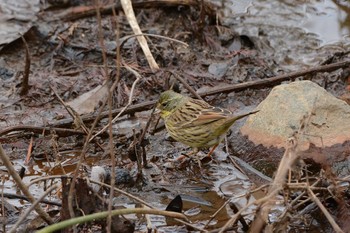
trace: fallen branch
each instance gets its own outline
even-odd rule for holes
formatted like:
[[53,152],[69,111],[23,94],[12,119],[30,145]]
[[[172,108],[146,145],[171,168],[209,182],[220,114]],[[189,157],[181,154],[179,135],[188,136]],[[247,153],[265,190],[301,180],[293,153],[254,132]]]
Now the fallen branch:
[[256,89],[269,87],[287,80],[293,80],[299,77],[315,73],[324,72],[330,72],[342,68],[348,67],[350,64],[350,60],[344,61],[327,65],[319,66],[308,69],[302,71],[298,71],[285,74],[265,79],[253,81],[249,81],[244,83],[238,84],[227,85],[224,87],[214,87],[207,91],[203,91],[199,93],[202,97],[219,93],[228,92],[239,91],[244,90],[250,88],[256,88]]
[[[13,132],[23,131],[33,133],[45,135],[49,135],[53,132],[59,136],[63,136],[80,135],[85,135],[86,133],[82,131],[78,130],[61,128],[49,127],[38,126],[22,125],[18,125],[16,126],[12,126],[4,129],[0,131],[0,136],[6,135],[7,134]],[[0,141],[2,140],[1,138]]]
[[[143,8],[141,9],[150,8],[170,7],[183,6],[198,6],[198,0],[132,0],[132,4],[134,8]],[[87,6],[85,7],[80,6],[76,7],[73,7],[62,13],[57,16],[59,17],[53,20],[59,19],[68,21],[69,20],[74,20],[86,17],[90,17],[96,15],[96,10],[95,6]],[[100,8],[101,14],[111,14],[113,9],[119,11],[122,9],[121,4],[118,0],[115,4],[109,4]],[[214,5],[208,2],[204,2],[206,11],[209,15],[215,16],[215,9]]]
[[[2,193],[3,197],[10,199],[17,199],[24,200],[29,202],[29,200],[26,196],[12,193]],[[62,206],[61,203],[54,201],[53,201],[46,199],[37,199],[41,201],[39,202],[42,203],[49,205],[52,205],[60,207]],[[29,188],[29,185],[28,186]]]
[[[131,3],[131,0],[120,0],[122,7],[130,26],[135,34],[142,34],[142,32],[139,26],[134,13],[133,7]],[[149,48],[146,40],[144,36],[137,36],[137,39],[146,58],[150,67],[153,72],[154,72],[160,69],[154,58]]]
[[[330,72],[338,69],[347,67],[350,65],[350,61],[343,61],[337,63],[315,67],[301,71],[293,72],[285,74],[262,80],[253,81],[245,82],[246,83],[228,85],[224,87],[214,87],[207,91],[202,91],[198,93],[202,97],[222,93],[236,92],[248,89],[249,88],[256,88],[256,89],[269,87],[288,80],[292,80],[298,77],[314,73],[323,72]],[[145,101],[139,104],[131,105],[127,107],[118,108],[112,111],[113,116],[120,114],[119,116],[136,113],[137,112],[146,111],[152,109],[157,101],[153,100],[154,101]],[[76,134],[79,132],[73,132],[74,130],[64,129],[58,130],[58,128],[69,127],[74,123],[72,119],[62,119],[64,120],[57,121],[50,124],[53,127],[59,127],[57,128],[53,128],[57,133],[62,135],[71,133]],[[98,115],[102,118],[108,117],[108,111],[104,111],[100,114],[93,114],[82,115],[81,118],[83,122],[87,122],[94,121]],[[0,136],[4,134],[9,131],[15,131],[11,128],[17,127],[18,131],[22,128],[23,130],[28,129],[31,127],[33,128],[33,132],[38,133],[35,126],[22,125],[24,126],[19,126],[10,127],[0,131]],[[46,127],[44,128],[51,129],[50,127]]]
[[[147,101],[137,104],[128,106],[127,108],[124,107],[118,108],[112,111],[112,115],[115,116],[119,114],[121,116],[138,112],[145,111],[152,109],[152,108],[156,102],[155,100],[153,101]],[[68,127],[74,122],[70,119],[66,119],[58,121],[57,121],[51,124],[52,126],[59,127]],[[93,121],[96,119],[97,114],[89,114],[85,115],[82,115],[81,118],[84,122],[88,122]],[[103,118],[108,117],[108,111],[104,111],[100,114],[100,118]]]
[[[284,81],[291,80],[306,75],[314,73],[323,72],[330,72],[340,68],[344,68],[350,66],[350,61],[343,61],[337,63],[321,66],[315,67],[301,71],[293,72],[289,73],[262,80],[252,81],[247,82],[239,84],[226,85],[225,87],[214,87],[207,91],[202,91],[198,93],[202,97],[227,92],[241,91],[250,88],[264,88],[278,84]],[[136,112],[150,110],[154,105],[157,101],[147,101],[139,104],[131,105],[126,109],[120,108],[113,110],[113,115],[118,115],[121,111],[125,111],[120,116],[127,114],[131,114]],[[72,124],[72,120],[62,120],[52,124],[53,126],[62,127]],[[82,116],[82,121],[91,121],[96,118],[95,114],[88,115]],[[102,118],[108,116],[108,110],[101,113]]]

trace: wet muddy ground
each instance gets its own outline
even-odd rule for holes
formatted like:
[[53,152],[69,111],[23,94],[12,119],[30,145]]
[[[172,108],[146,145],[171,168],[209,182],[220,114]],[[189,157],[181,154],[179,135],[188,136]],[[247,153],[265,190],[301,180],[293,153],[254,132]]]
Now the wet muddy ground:
[[[160,70],[151,69],[135,37],[127,38],[133,33],[120,7],[113,12],[107,10],[97,17],[95,2],[77,0],[67,5],[31,2],[33,18],[23,33],[25,41],[18,37],[3,44],[0,53],[0,143],[18,173],[24,167],[22,180],[26,185],[37,178],[78,174],[79,177],[91,177],[92,168],[99,166],[111,174],[112,164],[111,154],[115,156],[116,180],[117,187],[141,199],[153,207],[164,210],[177,195],[181,195],[183,202],[182,210],[190,220],[193,227],[202,228],[207,224],[208,231],[223,227],[236,210],[228,204],[209,222],[212,216],[231,197],[239,210],[252,199],[257,199],[265,195],[262,191],[250,195],[250,191],[271,181],[276,167],[265,164],[259,155],[247,157],[233,146],[244,120],[234,125],[225,142],[219,145],[212,159],[205,158],[207,150],[202,151],[199,156],[204,157],[201,169],[195,159],[181,163],[174,160],[181,155],[190,152],[190,148],[170,139],[161,120],[157,125],[157,116],[152,117],[152,109],[161,92],[173,87],[187,95],[191,95],[188,85],[198,92],[204,94],[206,101],[215,106],[224,107],[238,114],[253,110],[269,93],[271,85],[241,89],[234,91],[220,89],[231,85],[266,79],[282,74],[340,61],[348,56],[350,44],[349,2],[345,1],[275,1],[216,1],[211,3],[216,7],[207,8],[197,3],[154,6],[142,3],[134,5],[137,19],[143,33],[161,35],[165,37],[147,37],[147,41]],[[146,232],[149,224],[160,232],[187,232],[195,229],[153,214],[149,222],[142,215],[124,215],[134,223],[135,231]],[[341,69],[330,73],[321,73],[304,77],[318,83],[335,96],[340,97],[348,94],[346,80],[338,79]],[[331,228],[323,216],[307,215],[304,220],[291,222],[289,232],[301,232],[305,230],[312,232],[331,232]],[[31,204],[16,197],[5,200],[16,210],[9,210],[7,216],[2,212],[2,231],[8,231]],[[6,167],[1,163],[2,194],[20,193]],[[108,131],[95,135],[108,124],[108,104],[99,112],[113,83],[117,84],[110,99],[114,117],[121,113]],[[31,185],[29,191],[38,198],[48,187],[61,182],[60,178],[45,180]],[[130,208],[139,207],[139,203],[132,198],[116,193],[113,202],[115,208]],[[264,174],[248,176],[242,175],[236,167],[247,165],[237,162],[234,155],[252,164]],[[97,117],[93,131],[94,139],[86,144],[86,134],[74,113],[70,115],[67,103],[72,105],[84,121],[87,130],[91,129]],[[37,215],[33,211],[19,229],[34,231],[46,224],[32,221]],[[28,93],[22,93],[25,66],[30,63]],[[64,196],[61,191],[51,192],[47,199],[61,203]],[[47,211],[61,210],[52,217],[58,218],[66,213],[59,206],[45,205]],[[104,224],[96,223],[85,227],[94,231],[102,231]],[[247,222],[252,222],[254,215],[254,207],[244,213]],[[105,201],[109,198],[109,192],[100,189],[100,194]],[[93,7],[87,14],[83,5]],[[234,228],[241,232],[244,227],[240,224]],[[27,43],[30,58],[26,57],[26,47]],[[117,40],[123,43],[119,52]],[[149,122],[147,132],[142,134]],[[108,6],[108,1],[99,7]]]

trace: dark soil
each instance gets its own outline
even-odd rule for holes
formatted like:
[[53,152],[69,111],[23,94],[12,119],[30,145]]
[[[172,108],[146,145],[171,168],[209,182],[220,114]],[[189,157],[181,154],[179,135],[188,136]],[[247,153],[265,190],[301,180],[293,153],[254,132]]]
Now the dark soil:
[[[151,69],[135,37],[126,38],[134,34],[122,10],[116,7],[115,14],[109,10],[102,11],[101,20],[96,14],[95,1],[70,1],[70,5],[40,5],[38,19],[24,35],[30,56],[26,57],[25,44],[21,38],[4,45],[0,53],[0,142],[6,154],[11,160],[16,170],[25,168],[23,182],[28,185],[33,179],[57,175],[90,177],[93,166],[100,166],[113,176],[112,169],[116,168],[116,186],[141,199],[153,207],[164,210],[175,196],[181,195],[183,203],[182,209],[195,227],[203,228],[210,218],[229,198],[240,195],[246,198],[237,201],[240,209],[250,198],[256,198],[265,194],[259,193],[252,197],[247,192],[261,184],[267,184],[269,180],[249,178],[240,174],[235,167],[232,156],[238,156],[255,165],[260,158],[258,154],[246,155],[234,150],[235,140],[243,121],[235,125],[224,143],[218,147],[212,159],[204,159],[200,169],[196,159],[181,162],[172,161],[191,149],[172,140],[167,134],[162,122],[157,124],[157,117],[152,115],[152,109],[160,93],[172,87],[186,95],[192,95],[189,86],[200,94],[231,85],[268,79],[289,72],[345,60],[349,53],[349,46],[346,42],[333,45],[325,44],[315,35],[295,26],[281,26],[276,15],[276,26],[262,21],[262,11],[255,14],[245,13],[234,15],[228,20],[217,21],[216,15],[217,9],[210,4],[170,5],[155,6],[140,2],[134,6],[137,19],[143,33],[161,35],[167,38],[148,36],[147,41],[152,54],[160,68],[156,70]],[[234,91],[219,91],[203,97],[208,103],[240,113],[251,111],[268,95],[272,84]],[[312,79],[337,97],[347,94],[347,76],[343,68],[332,72],[312,74],[299,78]],[[16,199],[2,199],[2,230],[7,232],[31,204]],[[84,198],[90,194],[89,186],[79,183],[78,204],[89,203],[96,199],[94,205],[85,206],[86,214],[108,210],[109,190],[99,190],[102,200],[95,197]],[[75,114],[70,115],[65,105],[100,85],[108,88],[99,91],[105,98],[94,95],[85,96],[78,106],[87,104],[92,110],[82,114],[86,128],[77,122]],[[117,223],[112,228],[117,233],[122,228],[129,232],[135,230],[145,233],[147,225],[146,219],[140,215],[126,215],[113,220]],[[297,219],[289,227],[298,231],[304,227],[311,231],[321,226],[324,233],[332,229],[322,215],[313,218],[311,213],[303,220]],[[150,222],[160,232],[184,232],[194,230],[180,223],[151,215]],[[90,129],[93,136],[108,124],[108,106],[104,101],[113,83],[117,84],[110,97],[114,117],[122,112],[109,131],[100,134],[84,146]],[[0,173],[3,184],[2,194],[16,194],[16,187],[5,166],[0,163]],[[222,227],[233,214],[233,208],[227,207],[220,211],[206,229],[210,230]],[[139,203],[131,198],[116,192],[112,209],[139,207]],[[35,197],[39,197],[46,188],[62,180],[49,178],[44,182],[38,182],[29,188]],[[35,215],[33,211],[21,225],[21,229],[29,229],[33,232],[47,223],[34,223]],[[46,209],[57,210],[51,217],[58,219],[70,219],[67,208],[50,205]],[[104,231],[106,223],[102,221],[79,226],[80,230]],[[47,199],[66,204],[68,188],[64,187],[63,195],[53,191]],[[30,64],[29,89],[23,92],[23,80],[25,63]],[[259,164],[261,170],[272,177],[275,170],[276,164]],[[254,208],[248,211],[247,223],[253,219]],[[83,5],[92,7],[92,12],[83,14]],[[261,2],[256,5],[257,10],[262,3],[273,6],[278,3]],[[138,80],[131,70],[135,71],[142,77]],[[242,230],[242,222],[234,227]],[[317,219],[311,224],[307,225],[309,219]],[[184,42],[186,46],[167,37]],[[204,155],[209,151],[204,150],[200,156]],[[82,213],[76,210],[76,217]],[[27,153],[31,157],[26,161]]]

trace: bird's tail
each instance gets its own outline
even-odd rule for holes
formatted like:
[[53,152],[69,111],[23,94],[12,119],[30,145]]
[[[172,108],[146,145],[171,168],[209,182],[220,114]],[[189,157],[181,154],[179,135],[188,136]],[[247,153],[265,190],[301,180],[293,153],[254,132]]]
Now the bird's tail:
[[260,111],[258,110],[250,112],[244,114],[233,117],[232,120],[229,121],[232,122],[232,123],[236,121],[249,115],[254,114]]

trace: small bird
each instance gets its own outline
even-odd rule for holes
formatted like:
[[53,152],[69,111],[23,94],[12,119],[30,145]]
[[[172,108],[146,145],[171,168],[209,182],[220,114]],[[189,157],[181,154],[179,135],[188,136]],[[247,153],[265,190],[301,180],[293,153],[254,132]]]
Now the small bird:
[[236,116],[229,110],[213,106],[202,100],[195,99],[182,95],[171,90],[161,93],[157,106],[160,111],[160,116],[164,121],[168,132],[175,140],[187,145],[194,149],[191,154],[198,154],[199,149],[213,147],[210,151],[208,157],[210,156],[218,145],[224,138],[227,132],[236,120],[257,112],[259,111],[255,111]]

